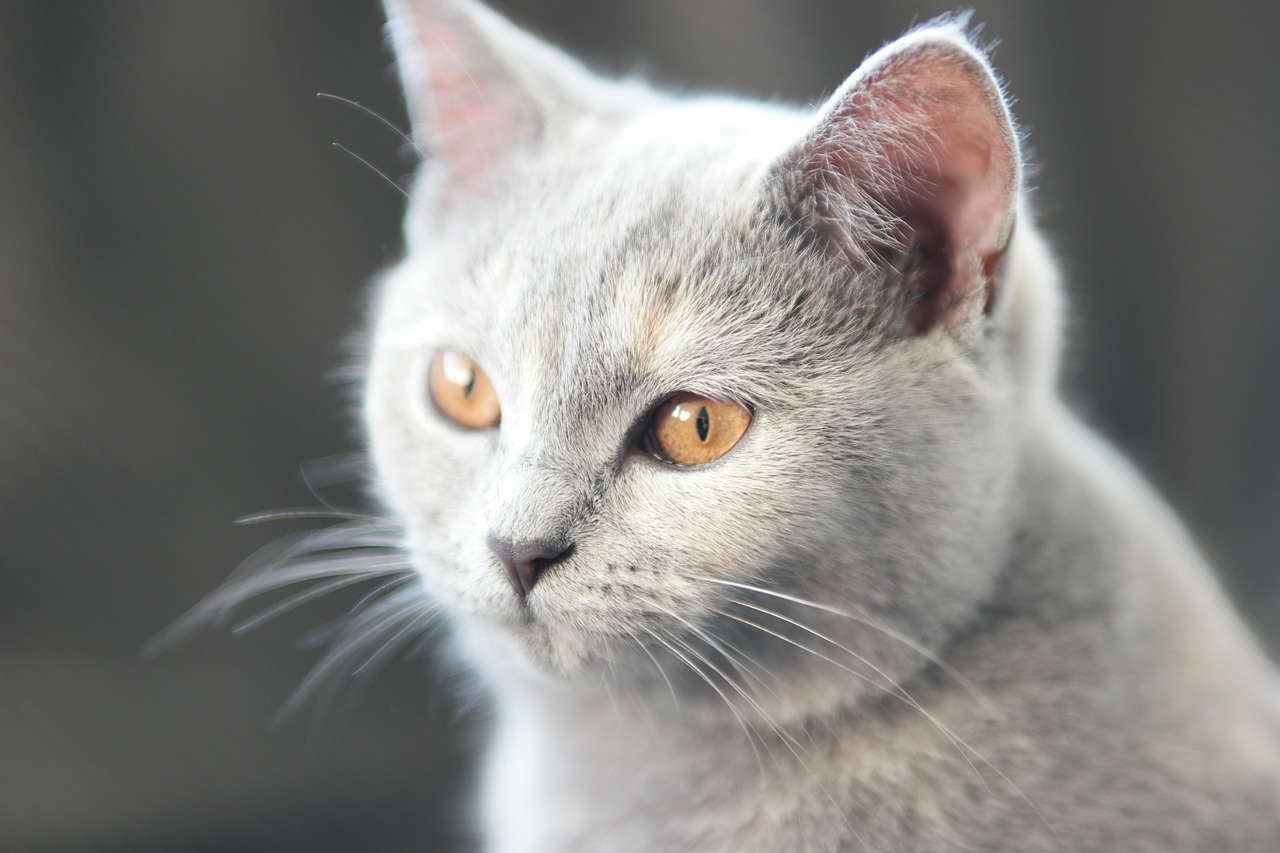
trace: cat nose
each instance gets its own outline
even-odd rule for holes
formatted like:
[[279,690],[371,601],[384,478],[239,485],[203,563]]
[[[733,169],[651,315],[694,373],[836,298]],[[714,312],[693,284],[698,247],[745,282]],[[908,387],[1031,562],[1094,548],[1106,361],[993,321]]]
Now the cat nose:
[[512,541],[491,532],[486,536],[486,543],[502,563],[508,578],[516,592],[523,599],[530,592],[545,570],[567,558],[574,549],[574,544],[552,539],[535,539]]

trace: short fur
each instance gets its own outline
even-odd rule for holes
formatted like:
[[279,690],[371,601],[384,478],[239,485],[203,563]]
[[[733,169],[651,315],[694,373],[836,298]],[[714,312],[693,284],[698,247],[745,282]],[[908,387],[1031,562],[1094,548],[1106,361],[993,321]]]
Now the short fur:
[[[411,200],[405,257],[378,288],[364,412],[381,495],[404,530],[411,562],[493,695],[498,719],[484,774],[482,829],[491,851],[1280,850],[1280,711],[1275,677],[1176,519],[1145,483],[1062,405],[1055,388],[1060,299],[1057,277],[1021,188],[1017,137],[987,60],[956,20],[931,23],[878,52],[817,112],[723,98],[672,98],[631,81],[607,81],[470,1],[388,0],[392,33],[425,163]],[[704,467],[680,469],[635,451],[634,432],[657,403],[681,390],[745,403],[755,417],[738,447]],[[440,416],[426,392],[429,361],[441,348],[463,352],[489,373],[503,405],[498,429],[468,432]],[[575,546],[524,598],[514,592],[485,536],[559,540]]]

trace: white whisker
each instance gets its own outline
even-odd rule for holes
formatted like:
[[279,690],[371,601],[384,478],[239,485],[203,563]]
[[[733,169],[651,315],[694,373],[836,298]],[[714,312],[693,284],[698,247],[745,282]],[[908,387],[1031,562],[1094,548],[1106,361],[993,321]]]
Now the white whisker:
[[331,101],[355,108],[366,115],[374,119],[397,135],[401,140],[413,148],[421,160],[428,159],[425,153],[416,143],[411,136],[397,125],[379,113],[367,106],[357,101],[329,93],[319,92],[315,97]]
[[405,570],[404,574],[389,579],[378,585],[355,602],[348,610],[348,616],[353,615],[364,608],[372,601],[381,597],[385,594],[398,587],[414,581],[418,579],[418,575],[411,570]]
[[307,602],[318,599],[334,591],[360,583],[366,580],[370,577],[362,573],[339,577],[315,584],[268,607],[253,616],[238,623],[231,628],[231,633],[238,635],[246,633],[285,613],[294,609]]
[[[308,507],[286,508],[257,512],[238,517],[233,522],[238,525],[254,525],[274,521],[303,519],[308,520],[329,518],[352,522],[358,522],[380,520],[377,516],[355,509],[325,506],[327,507]],[[336,530],[336,527],[317,531],[307,531],[299,535],[303,537]]]
[[[628,629],[624,629],[635,643],[653,663],[655,668],[667,687],[672,699],[674,709],[679,711],[679,701],[675,689],[666,672],[656,657],[649,649],[646,643],[637,635]],[[652,635],[652,632],[645,629],[648,634]]]
[[352,670],[351,676],[361,676],[373,670],[398,650],[407,642],[413,639],[434,618],[435,614],[427,611],[398,629],[382,642],[380,646],[361,663]]
[[860,614],[757,585],[707,576],[689,575],[690,579],[721,585],[775,598],[852,620],[903,644],[920,655],[943,671],[967,691],[986,706],[987,712],[995,716],[1002,716],[1000,709],[970,680],[949,664],[919,642],[881,622]]
[[366,158],[362,157],[340,143],[333,141],[332,146],[348,155],[358,161],[383,180],[386,184],[390,186],[406,199],[410,198],[409,193],[393,179],[370,162]]
[[683,647],[677,638],[669,634],[666,640],[655,631],[650,631],[650,635],[676,658],[684,663],[708,685],[724,702],[742,729],[754,754],[762,776],[766,773],[756,742],[760,737],[753,727],[727,695],[722,691],[706,673],[677,648],[673,643]]
[[[717,652],[739,673],[751,679],[771,694],[777,695],[752,669],[750,657],[740,649],[724,640],[718,640],[690,620],[654,603],[654,609],[665,614],[671,619],[683,626],[685,630],[696,636]],[[737,659],[730,651],[737,652]],[[766,675],[773,676],[766,671]]]
[[[704,655],[695,650],[689,643],[677,641],[682,647],[707,667],[736,692],[761,719],[782,744],[788,749],[799,764],[809,775],[827,800],[841,817],[847,829],[866,847],[865,843],[852,826],[840,805],[815,773],[806,759],[813,760],[814,756],[789,732],[774,720],[765,708],[739,684]],[[776,764],[777,758],[772,753],[766,740],[760,740]]]
[[793,639],[737,615],[721,611],[722,615],[746,625],[756,628],[815,656],[860,679],[887,692],[920,713],[951,741],[979,779],[986,786],[985,779],[969,757],[966,750],[985,763],[985,759],[932,715],[896,681],[862,656],[804,624],[764,608],[740,600],[733,603],[781,620],[801,629],[847,653],[869,668],[887,682],[887,686],[876,684],[872,679]]
[[334,641],[331,648],[287,698],[277,716],[278,720],[291,715],[329,679],[353,659],[400,630],[406,622],[412,624],[427,617],[431,611],[431,607],[421,590],[414,589],[404,591],[380,602],[362,613]]
[[[990,786],[974,761],[978,761],[997,775],[1042,821],[1052,835],[1059,837],[1044,815],[1019,786],[982,754],[925,708],[901,685],[865,658],[845,646],[800,622],[765,608],[742,601],[732,601],[735,605],[744,606],[797,627],[847,653],[885,679],[891,687],[887,692],[909,705],[933,725],[950,742],[983,785],[987,792],[991,794]],[[758,629],[811,654],[856,677],[874,684],[868,677],[793,639],[737,615],[722,611],[715,611],[726,617]],[[977,698],[985,698],[978,692]]]

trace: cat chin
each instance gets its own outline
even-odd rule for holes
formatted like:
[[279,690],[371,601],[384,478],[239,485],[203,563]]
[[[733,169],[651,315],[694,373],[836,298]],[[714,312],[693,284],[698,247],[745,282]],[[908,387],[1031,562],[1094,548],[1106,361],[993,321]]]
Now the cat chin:
[[547,627],[535,622],[514,628],[465,617],[454,621],[456,649],[488,686],[506,700],[503,705],[528,708],[527,702],[581,703],[622,719],[639,707],[648,721],[670,714],[681,726],[717,730],[727,726],[733,730],[745,725],[765,731],[808,726],[813,720],[844,713],[893,695],[890,689],[863,682],[851,686],[823,670],[800,667],[789,674],[793,690],[737,689],[713,673],[704,678],[676,657],[665,656],[662,649],[644,649],[632,638],[594,638]]
[[599,679],[611,669],[610,642],[606,639],[585,636],[581,633],[531,619],[516,622],[471,615],[455,619],[456,635],[461,651],[496,682],[512,679],[545,687],[562,688],[578,684],[599,686]]
[[456,611],[452,620],[457,651],[497,690],[554,697],[574,696],[589,702],[601,697],[634,697],[654,711],[665,709],[682,717],[691,714],[707,723],[746,720],[766,726],[801,724],[817,715],[846,711],[866,702],[874,702],[901,689],[887,686],[920,668],[914,652],[904,659],[886,654],[868,677],[850,681],[832,677],[829,662],[810,653],[793,656],[787,643],[768,657],[763,647],[754,650],[760,659],[745,666],[757,673],[786,671],[790,684],[803,686],[793,691],[778,691],[744,674],[741,662],[725,658],[695,638],[657,629],[670,640],[645,646],[632,633],[607,634],[600,625],[591,630],[537,616],[517,620]]
[[653,651],[643,648],[634,636],[608,632],[603,622],[585,627],[572,619],[556,618],[537,607],[519,607],[519,617],[505,607],[500,612],[453,609],[454,634],[460,652],[495,684],[519,684],[540,689],[598,692],[605,681],[613,689],[685,694],[691,692],[682,682],[682,673],[669,666],[664,670],[654,663]]
[[520,677],[551,682],[568,682],[597,674],[607,666],[608,641],[541,616],[514,596],[509,588],[459,581],[460,589],[454,589],[446,578],[432,572],[427,581],[433,595],[445,608],[460,652],[481,670],[497,678]]

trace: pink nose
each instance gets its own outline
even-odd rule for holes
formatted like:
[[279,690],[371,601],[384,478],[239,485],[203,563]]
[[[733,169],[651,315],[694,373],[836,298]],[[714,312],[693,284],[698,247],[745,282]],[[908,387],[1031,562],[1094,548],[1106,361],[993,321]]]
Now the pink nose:
[[561,540],[533,539],[513,542],[490,532],[486,537],[486,543],[501,562],[514,590],[522,600],[526,597],[546,570],[569,557],[575,547],[572,543],[566,544]]

